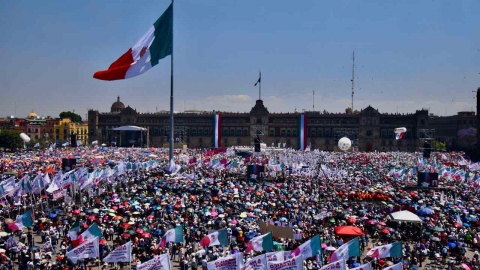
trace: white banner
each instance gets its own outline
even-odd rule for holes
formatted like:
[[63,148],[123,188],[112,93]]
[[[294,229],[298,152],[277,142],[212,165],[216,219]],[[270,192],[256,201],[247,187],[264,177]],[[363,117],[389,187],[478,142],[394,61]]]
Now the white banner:
[[345,261],[344,260],[340,260],[326,265],[321,268],[320,270],[347,270]]
[[266,256],[267,255],[263,254],[252,258],[243,265],[240,269],[243,270],[262,270],[266,269]]
[[139,263],[136,267],[137,270],[170,270],[170,262],[168,252],[167,254],[163,254],[158,256],[156,256],[152,259],[144,263],[140,264]]
[[64,196],[64,201],[66,204],[70,204],[72,201],[72,197],[66,196],[65,198]]
[[131,262],[131,241],[127,243],[118,247],[114,250],[107,256],[102,260],[105,262],[111,263],[124,262]]
[[269,262],[279,262],[289,259],[285,257],[285,252],[283,251],[278,251],[276,252],[272,252],[266,253],[266,261]]
[[224,257],[220,258],[215,261],[207,263],[207,269],[210,270],[237,270],[241,268],[243,263],[242,253],[237,253]]
[[94,238],[88,240],[65,254],[74,264],[80,259],[89,258],[95,258],[99,257],[99,241],[98,237],[94,237]]
[[63,197],[64,196],[63,192],[64,191],[60,189],[53,192],[53,200],[57,200]]
[[297,256],[297,257],[283,261],[284,262],[267,262],[267,269],[270,270],[303,270],[303,259],[302,255]]
[[372,270],[370,263],[365,263],[367,264],[364,264],[360,266],[354,268],[350,268],[347,270]]

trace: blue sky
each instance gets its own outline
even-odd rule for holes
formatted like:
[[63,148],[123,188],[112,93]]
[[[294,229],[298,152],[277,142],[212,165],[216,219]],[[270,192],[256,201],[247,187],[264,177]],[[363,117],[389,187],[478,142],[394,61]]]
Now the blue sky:
[[[262,98],[270,111],[312,110],[312,91],[316,90],[315,105],[316,110],[343,111],[350,103],[352,50],[356,52],[355,89],[355,110],[370,105],[384,112],[413,112],[417,109],[426,108],[439,115],[453,114],[461,110],[476,110],[473,90],[480,86],[480,0],[452,1],[427,0],[423,1],[296,1],[274,0],[269,1],[177,0],[174,7],[175,110],[192,109],[235,111],[249,111],[258,97],[258,88],[253,87],[260,68],[262,72]],[[57,116],[62,110],[74,110],[84,117],[89,107],[106,112],[119,94],[124,103],[143,112],[169,109],[170,59],[166,59],[145,74],[129,80],[110,82],[99,81],[92,78],[94,71],[105,69],[137,41],[163,12],[171,2],[160,0],[129,1],[125,0],[44,1],[19,0],[2,2],[0,11],[1,57],[3,64],[0,68],[0,117],[16,114],[23,118],[33,109],[37,114]]]

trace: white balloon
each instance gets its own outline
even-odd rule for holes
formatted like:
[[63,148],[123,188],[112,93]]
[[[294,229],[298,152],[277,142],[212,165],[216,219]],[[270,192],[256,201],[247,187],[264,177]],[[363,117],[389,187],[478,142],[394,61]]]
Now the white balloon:
[[24,142],[28,143],[30,141],[30,137],[24,133],[22,133],[21,132],[20,137]]
[[346,151],[350,149],[352,144],[351,140],[349,138],[345,137],[341,138],[338,142],[338,146],[342,151]]

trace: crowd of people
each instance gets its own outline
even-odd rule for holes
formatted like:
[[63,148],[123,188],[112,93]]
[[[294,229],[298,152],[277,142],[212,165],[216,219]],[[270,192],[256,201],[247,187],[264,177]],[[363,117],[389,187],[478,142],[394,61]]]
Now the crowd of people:
[[[235,149],[199,149],[175,150],[175,159],[169,162],[167,149],[79,147],[72,148],[12,153],[0,153],[1,193],[0,214],[3,218],[0,230],[0,269],[84,269],[98,267],[102,269],[128,268],[149,260],[156,255],[168,252],[174,267],[182,269],[207,269],[207,263],[228,255],[243,252],[244,262],[259,254],[255,252],[244,253],[249,240],[263,233],[261,223],[290,228],[294,237],[285,238],[274,236],[274,250],[284,252],[286,258],[299,245],[319,234],[322,243],[320,255],[304,259],[304,269],[318,269],[329,263],[330,254],[352,238],[358,237],[363,255],[347,259],[348,267],[353,268],[370,261],[372,269],[381,269],[401,261],[405,270],[434,265],[446,268],[479,269],[479,200],[480,164],[469,161],[462,153],[434,153],[427,159],[420,153],[390,152],[349,152],[297,151],[289,149],[271,149],[258,154],[235,151]],[[102,233],[99,258],[83,259],[74,264],[65,254],[75,246],[69,233],[77,221],[83,232],[96,222]],[[393,242],[403,242],[403,256],[392,258],[378,258],[365,255],[371,248]],[[103,259],[115,248],[132,241],[132,262],[104,264]],[[228,235],[228,245],[203,247],[199,241],[210,232],[226,228]],[[184,241],[161,245],[162,236],[170,229],[182,225]],[[392,219],[390,213],[405,209],[419,216],[423,222],[399,222]],[[418,174],[438,173],[438,187],[418,187]],[[12,225],[18,217],[29,210],[33,215],[33,225],[17,230]],[[355,227],[361,231],[358,235],[339,235],[334,228],[344,225]],[[264,174],[247,174],[247,165],[263,166]],[[64,158],[77,160],[73,171],[61,167]]]

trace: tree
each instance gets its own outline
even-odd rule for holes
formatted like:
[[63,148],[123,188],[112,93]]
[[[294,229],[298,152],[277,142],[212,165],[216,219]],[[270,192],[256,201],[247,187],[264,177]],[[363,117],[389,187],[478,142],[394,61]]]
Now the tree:
[[0,147],[7,148],[11,150],[14,150],[18,148],[21,148],[23,143],[22,139],[20,137],[21,131],[15,130],[1,130],[0,133]]
[[68,111],[66,112],[61,112],[59,116],[63,119],[66,118],[70,118],[72,122],[79,123],[83,122],[82,121],[82,117],[74,112]]
[[48,140],[45,138],[40,138],[38,139],[31,139],[29,143],[27,145],[28,149],[34,149],[36,144],[38,143],[39,145],[40,146],[36,149],[44,149],[48,147],[49,145],[49,140]]
[[355,114],[360,114],[360,111],[358,110],[356,110],[352,113]]
[[442,151],[446,151],[447,150],[446,147],[446,143],[444,142],[442,142],[434,140],[432,142],[432,147],[436,150]]
[[326,115],[330,113],[324,109],[323,111],[324,112],[322,113]]
[[348,107],[345,109],[345,113],[348,114],[352,114],[352,108]]

